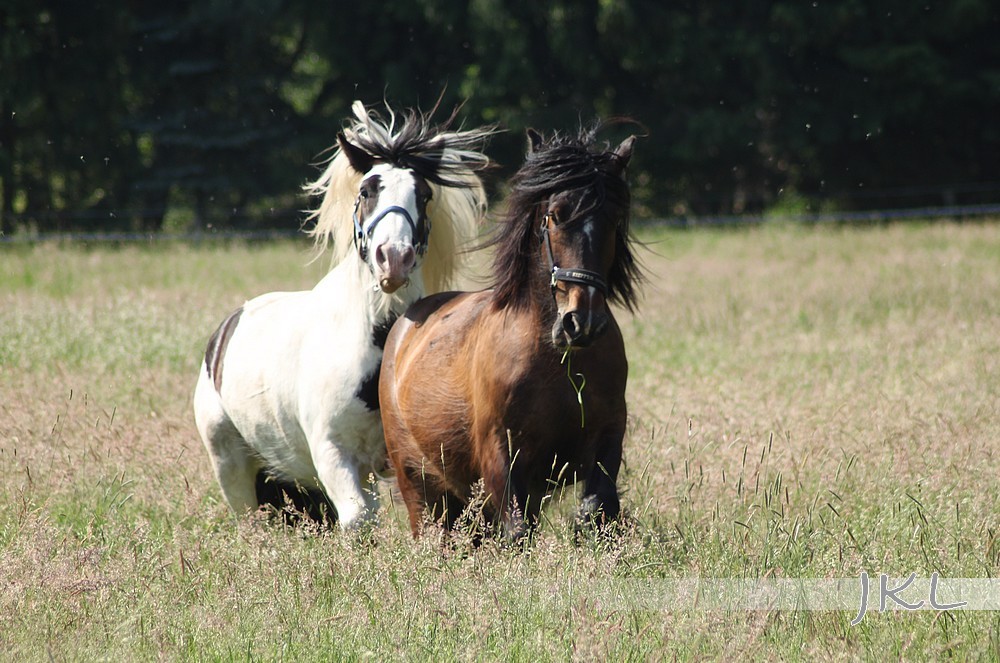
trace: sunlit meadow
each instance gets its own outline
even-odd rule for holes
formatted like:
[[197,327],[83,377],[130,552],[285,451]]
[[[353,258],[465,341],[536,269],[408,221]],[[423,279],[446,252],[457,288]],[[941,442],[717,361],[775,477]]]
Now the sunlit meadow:
[[[572,532],[573,491],[554,499],[531,547],[523,553],[489,541],[478,549],[432,536],[412,541],[401,504],[387,481],[380,524],[366,537],[285,528],[269,521],[237,522],[227,511],[194,428],[190,400],[205,340],[226,313],[249,297],[266,291],[308,288],[326,268],[299,242],[0,247],[0,650],[8,660],[291,659],[373,658],[542,660],[569,659],[778,658],[782,659],[941,658],[997,660],[1000,650],[1000,612],[871,612],[855,627],[849,611],[711,611],[684,604],[649,608],[603,603],[588,591],[622,582],[680,578],[854,578],[860,573],[981,578],[997,576],[1000,560],[1000,225],[942,223],[858,228],[773,226],[733,231],[644,229],[648,281],[638,314],[620,314],[630,360],[630,418],[622,492],[627,516],[618,536],[575,543]],[[538,600],[537,591],[555,595],[577,587],[565,601]]]

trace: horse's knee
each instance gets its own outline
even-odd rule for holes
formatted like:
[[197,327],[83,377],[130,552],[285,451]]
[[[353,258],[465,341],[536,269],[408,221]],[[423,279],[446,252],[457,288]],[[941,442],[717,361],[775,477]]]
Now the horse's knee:
[[416,539],[421,536],[424,525],[425,509],[432,508],[438,493],[425,483],[425,475],[422,467],[415,467],[408,458],[400,454],[390,456],[395,471],[396,483],[406,509],[412,536]]

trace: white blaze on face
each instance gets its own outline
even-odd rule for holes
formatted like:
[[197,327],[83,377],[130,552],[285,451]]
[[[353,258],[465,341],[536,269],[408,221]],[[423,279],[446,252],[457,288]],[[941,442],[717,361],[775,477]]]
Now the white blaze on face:
[[[391,293],[406,284],[410,274],[416,263],[415,238],[410,223],[399,211],[389,211],[376,225],[371,237],[367,259],[372,271],[384,292]],[[414,224],[418,224],[420,214],[417,200],[415,176],[411,171],[396,168],[386,164],[376,165],[368,174],[368,178],[377,175],[379,179],[378,197],[374,208],[366,221],[366,225],[392,207],[400,207],[406,210]]]

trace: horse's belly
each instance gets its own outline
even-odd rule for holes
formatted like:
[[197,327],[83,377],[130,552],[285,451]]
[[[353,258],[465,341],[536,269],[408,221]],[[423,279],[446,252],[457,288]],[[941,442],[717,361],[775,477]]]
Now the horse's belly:
[[369,410],[361,399],[354,397],[335,399],[318,399],[304,407],[299,402],[285,402],[275,385],[266,386],[262,384],[256,389],[233,389],[223,398],[230,419],[250,448],[273,473],[284,478],[310,484],[315,482],[316,474],[311,445],[334,445],[346,458],[363,471],[379,471],[385,466],[385,445],[379,412]]

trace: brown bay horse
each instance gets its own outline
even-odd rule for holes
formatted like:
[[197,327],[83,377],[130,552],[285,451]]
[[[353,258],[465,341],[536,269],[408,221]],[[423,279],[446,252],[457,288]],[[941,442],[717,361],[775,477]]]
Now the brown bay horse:
[[631,136],[614,149],[601,149],[595,144],[596,127],[573,136],[554,135],[547,142],[530,130],[527,160],[514,177],[505,212],[491,241],[495,249],[493,287],[486,291],[436,294],[416,303],[395,324],[386,342],[379,390],[387,448],[415,537],[421,532],[425,509],[450,528],[473,494],[473,487],[482,479],[486,514],[514,540],[535,526],[543,498],[556,486],[579,480],[585,482],[578,524],[600,525],[617,519],[620,509],[617,485],[626,421],[627,362],[622,334],[607,304],[635,307],[640,271],[630,245],[629,222],[630,192],[624,176],[635,138]]

